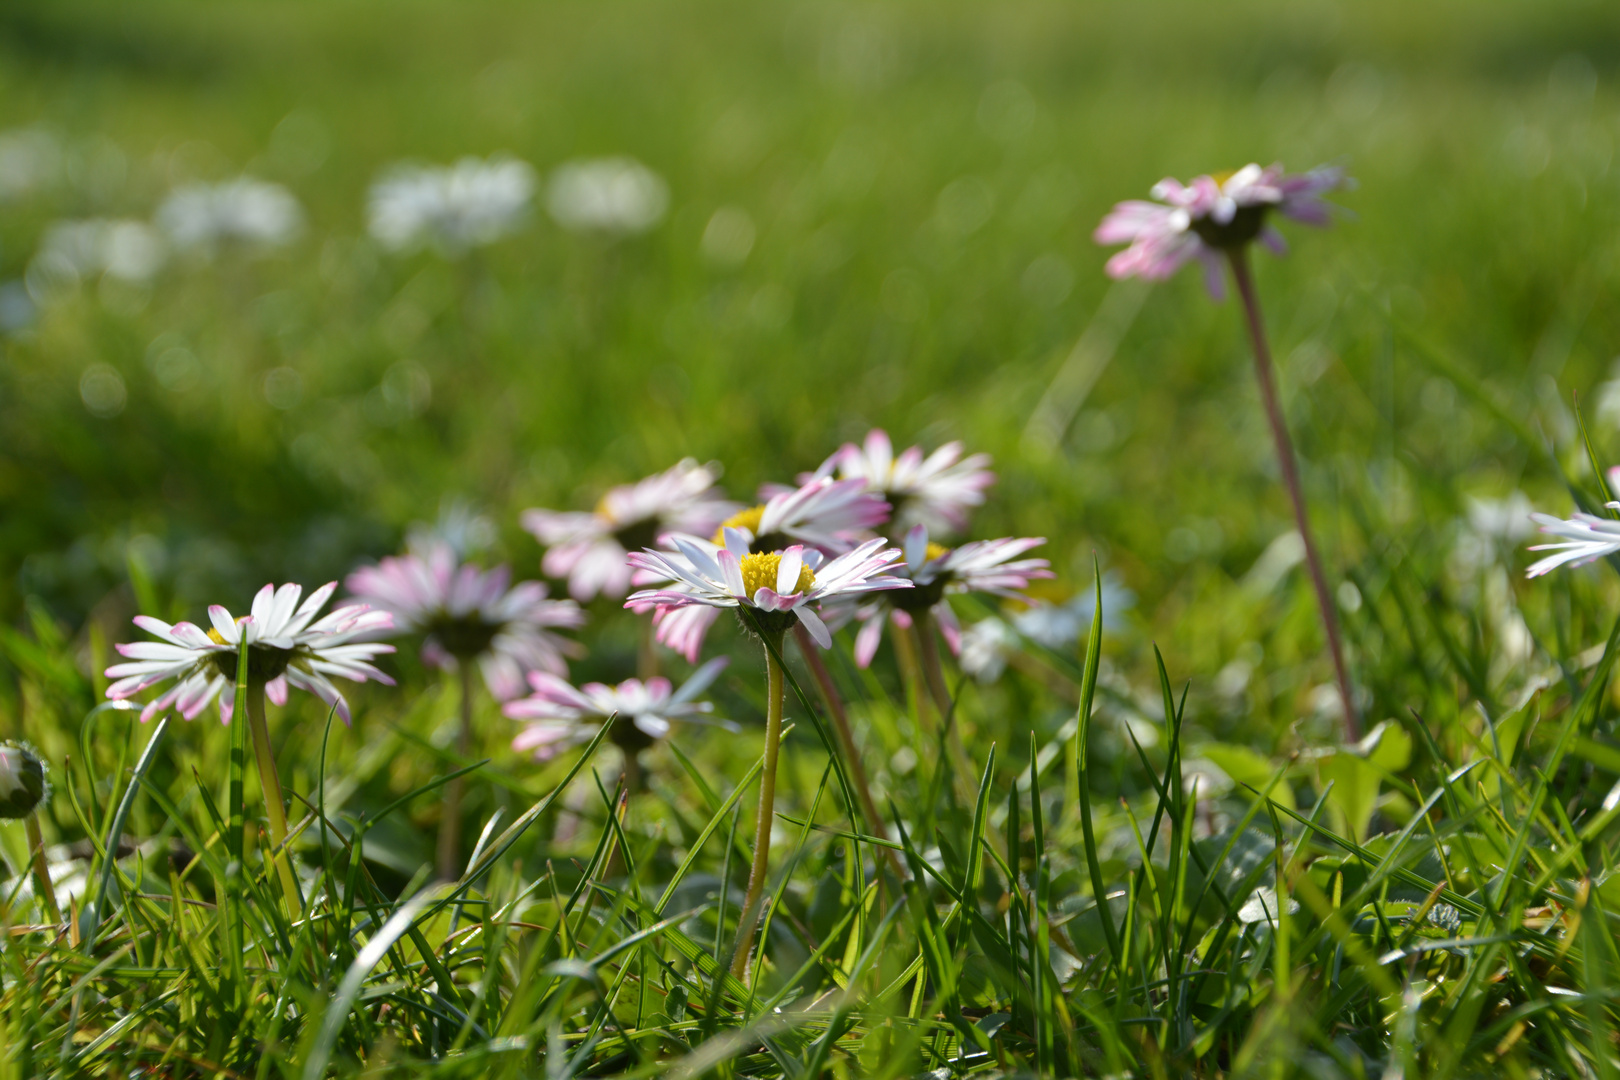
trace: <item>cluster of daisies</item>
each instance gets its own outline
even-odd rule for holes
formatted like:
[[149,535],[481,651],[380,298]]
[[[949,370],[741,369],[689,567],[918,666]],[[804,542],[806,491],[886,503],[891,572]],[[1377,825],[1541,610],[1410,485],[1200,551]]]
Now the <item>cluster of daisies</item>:
[[593,734],[605,718],[617,717],[615,740],[629,753],[668,733],[673,722],[708,718],[713,705],[699,699],[725,664],[722,658],[700,665],[682,687],[649,672],[615,685],[572,685],[567,664],[583,650],[568,634],[586,624],[584,604],[604,597],[648,618],[654,640],[697,665],[720,612],[732,608],[748,630],[768,636],[797,628],[824,649],[839,629],[852,625],[857,663],[870,665],[887,625],[907,627],[928,611],[950,649],[960,648],[960,628],[945,597],[968,590],[1019,598],[1033,579],[1051,576],[1046,560],[1027,556],[1041,538],[1006,538],[947,544],[962,532],[993,481],[989,458],[951,442],[927,455],[916,446],[896,454],[887,434],[874,429],[861,444],[846,444],[794,485],[769,485],[747,506],[728,499],[718,486],[719,470],[687,459],[651,477],[607,491],[591,511],[529,510],[521,522],[545,547],[543,571],[566,584],[568,598],[553,597],[543,581],[514,582],[508,566],[486,569],[461,559],[447,541],[417,537],[406,552],[354,570],[345,581],[348,598],[322,616],[339,585],[331,582],[304,598],[299,585],[265,586],[244,616],[213,605],[205,626],[138,616],[134,622],[157,639],[118,645],[127,662],[110,667],[108,697],[123,701],[168,683],[140,709],[143,721],[173,709],[189,720],[216,702],[221,720],[230,722],[239,657],[245,641],[249,683],[280,705],[293,687],[312,693],[348,722],[350,708],[334,680],[392,682],[375,661],[395,648],[385,639],[417,635],[424,663],[449,670],[475,666],[488,692],[521,727],[514,748],[544,758]]
[[[135,218],[92,218],[57,220],[45,230],[26,279],[36,301],[73,284],[105,278],[136,284],[151,280],[173,257],[209,259],[228,250],[255,257],[290,246],[305,232],[306,216],[298,198],[283,185],[246,175],[220,183],[182,183],[165,198],[148,221]],[[384,169],[367,194],[367,232],[384,251],[404,252],[427,248],[452,257],[511,236],[528,222],[540,187],[538,171],[526,162],[503,154],[487,158],[467,157],[445,166],[401,162]],[[564,162],[553,171],[543,193],[547,213],[561,228],[573,232],[624,236],[645,232],[664,218],[670,200],[667,184],[655,171],[626,156]],[[0,153],[10,144],[0,134]]]

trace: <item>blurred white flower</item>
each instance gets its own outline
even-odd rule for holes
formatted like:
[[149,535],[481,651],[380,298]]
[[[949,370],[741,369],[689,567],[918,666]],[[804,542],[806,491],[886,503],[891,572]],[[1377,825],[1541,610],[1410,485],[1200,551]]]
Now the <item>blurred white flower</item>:
[[47,229],[28,272],[29,291],[38,300],[59,286],[70,286],[82,280],[97,278],[104,274],[128,282],[141,282],[150,278],[161,268],[166,256],[163,238],[144,222],[129,220],[87,219],[56,222]]
[[597,231],[624,234],[642,233],[658,223],[666,212],[669,201],[668,187],[660,176],[628,156],[569,162],[559,167],[551,177],[548,193],[548,211],[560,226],[571,231]]
[[56,180],[61,172],[62,151],[58,139],[48,131],[37,128],[22,128],[0,133],[0,201],[23,196]]
[[[1089,629],[1095,607],[1095,592],[1089,589],[1083,589],[1063,604],[1037,604],[1013,617],[1013,626],[1020,634],[1049,649],[1064,650],[1076,644]],[[1105,630],[1114,631],[1120,626],[1120,613],[1133,607],[1136,599],[1134,593],[1123,585],[1116,573],[1108,572],[1102,576],[1103,623]]]
[[394,165],[372,185],[368,199],[369,232],[387,250],[408,251],[431,245],[450,255],[494,242],[516,231],[525,221],[537,182],[535,171],[527,162],[503,156],[493,156],[486,160],[468,156],[449,167]]
[[1533,505],[1525,494],[1515,490],[1503,499],[1468,498],[1467,518],[1469,526],[1478,536],[1488,540],[1499,540],[1515,545],[1535,534],[1536,526],[1532,519]]
[[219,184],[195,183],[176,188],[158,209],[155,220],[177,249],[198,251],[211,256],[221,247],[234,245],[260,250],[288,245],[302,232],[304,221],[302,207],[284,186],[246,176]]
[[984,683],[994,682],[1005,670],[1008,657],[1017,649],[1019,641],[1017,634],[999,618],[989,617],[972,624],[963,631],[960,640],[959,663],[963,671]]

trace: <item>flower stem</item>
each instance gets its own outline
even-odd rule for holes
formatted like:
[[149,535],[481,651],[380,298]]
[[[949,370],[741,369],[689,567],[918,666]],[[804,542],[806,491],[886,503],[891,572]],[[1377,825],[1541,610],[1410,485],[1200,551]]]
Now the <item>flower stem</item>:
[[766,641],[767,685],[767,717],[763,765],[752,860],[744,903],[739,924],[738,940],[732,965],[732,974],[742,980],[748,969],[752,942],[758,922],[759,910],[768,873],[769,850],[774,814],[777,766],[782,723],[785,689],[784,673],[776,658],[781,653],[782,635],[778,632],[773,639]]
[[877,807],[870,790],[869,782],[855,743],[845,707],[817,646],[803,625],[799,624],[793,630],[800,651],[813,675],[832,719],[864,813],[876,836],[887,838],[883,818]]
[[291,854],[286,845],[288,832],[282,790],[267,727],[265,708],[265,689],[263,683],[249,682],[246,695],[249,728],[252,737],[266,808],[272,849],[269,854],[276,867],[288,907],[289,919],[296,920],[302,914],[302,903],[296,880],[290,864]]
[[659,675],[659,662],[656,646],[656,628],[650,619],[642,619],[642,634],[639,642],[637,660],[637,677],[644,681]]
[[1275,387],[1271,355],[1245,246],[1228,250],[1229,262],[1237,290],[1243,302],[1261,394],[1285,485],[1290,497],[1297,528],[1302,540],[1334,669],[1342,706],[1347,740],[1354,742],[1361,738],[1361,727],[1344,661],[1336,610],[1310,528],[1305,500],[1293,449]]
[[954,712],[953,703],[945,681],[938,650],[935,622],[930,608],[913,613],[912,632],[915,636],[917,648],[927,686],[945,730],[946,746],[958,778],[957,785],[959,795],[966,793],[970,805],[976,793],[975,776],[964,746]]
[[[446,882],[459,879],[459,846],[461,826],[461,808],[464,792],[464,777],[455,777],[446,786],[437,849],[436,865],[438,877]],[[474,676],[472,658],[462,658],[458,666],[460,686],[460,714],[456,745],[457,754],[464,759],[471,751],[473,713]]]
[[54,924],[61,924],[61,914],[49,873],[37,811],[27,813],[25,820],[26,837],[30,850],[38,897],[50,921]]

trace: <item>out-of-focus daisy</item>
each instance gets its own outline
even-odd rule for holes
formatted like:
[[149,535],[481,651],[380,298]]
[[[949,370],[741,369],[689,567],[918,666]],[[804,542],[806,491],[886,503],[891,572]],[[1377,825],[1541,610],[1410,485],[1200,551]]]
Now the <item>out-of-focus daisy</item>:
[[808,545],[833,555],[857,544],[864,533],[889,519],[889,504],[880,496],[869,492],[864,478],[837,480],[822,476],[813,477],[796,489],[779,490],[762,503],[733,514],[716,529],[711,541],[715,546],[729,545],[725,535],[728,529],[744,535],[751,552],[781,551],[793,543]]
[[50,131],[39,128],[22,128],[0,132],[0,201],[20,197],[54,182],[60,176],[63,154],[59,139]]
[[668,207],[669,195],[667,185],[658,174],[628,156],[566,162],[552,174],[547,195],[547,209],[558,225],[568,230],[628,234],[644,232],[658,223]]
[[465,157],[449,168],[400,164],[388,170],[372,185],[368,200],[369,234],[387,250],[404,251],[431,245],[448,254],[458,254],[472,247],[491,244],[518,230],[526,221],[538,179],[528,163],[502,155],[485,159]]
[[632,565],[669,584],[663,588],[642,590],[631,595],[625,606],[644,611],[649,604],[660,610],[700,606],[748,611],[754,629],[778,634],[801,622],[823,648],[831,646],[831,635],[816,609],[821,603],[888,589],[910,589],[911,582],[888,572],[902,555],[899,549],[885,549],[883,539],[872,539],[830,560],[819,551],[795,544],[779,552],[751,552],[747,533],[728,528],[725,546],[715,552],[684,537],[672,537],[676,552],[647,550],[629,555]]
[[929,542],[927,529],[918,524],[908,532],[904,546],[905,563],[895,571],[913,582],[913,589],[885,593],[857,610],[856,616],[863,624],[856,637],[855,660],[863,668],[869,665],[881,641],[886,623],[892,621],[904,629],[911,626],[916,616],[929,612],[953,653],[961,652],[961,629],[953,610],[944,600],[947,594],[979,592],[1030,602],[1022,593],[1033,580],[1052,577],[1047,559],[1019,557],[1045,542],[1044,538],[1007,538],[969,542],[953,549]]
[[510,569],[504,565],[487,571],[471,564],[460,564],[449,545],[438,544],[423,552],[385,558],[376,566],[363,567],[350,574],[345,583],[350,592],[375,608],[391,613],[395,631],[426,633],[422,656],[427,663],[454,671],[460,664],[477,662],[491,695],[504,702],[522,694],[525,674],[535,671],[566,676],[566,657],[578,654],[578,646],[555,631],[581,627],[586,619],[573,601],[548,599],[546,585],[529,580],[512,586]]
[[299,202],[284,186],[246,176],[219,184],[191,184],[175,189],[158,209],[155,220],[175,248],[212,254],[222,247],[236,245],[252,251],[286,246],[301,234],[305,219]]
[[248,684],[279,705],[286,703],[289,685],[308,691],[336,710],[346,724],[352,719],[348,703],[330,680],[333,675],[361,683],[373,679],[392,686],[393,680],[370,663],[378,656],[395,651],[392,645],[359,639],[390,628],[391,614],[360,604],[344,605],[317,620],[316,616],[338,586],[334,581],[315,591],[300,605],[301,585],[265,586],[254,598],[249,615],[238,619],[219,604],[209,607],[210,627],[206,631],[186,621],[171,625],[149,616],[135,616],[134,623],[161,640],[116,645],[118,651],[132,662],[108,667],[106,677],[118,680],[106,690],[109,700],[125,700],[161,682],[175,678],[177,684],[143,708],[140,719],[146,721],[172,707],[190,721],[217,697],[222,722],[230,723],[234,702],[232,694],[222,692],[236,680],[239,642],[245,629],[249,650]]
[[626,755],[627,771],[634,756],[669,734],[675,721],[705,720],[713,711],[712,703],[697,700],[729,662],[726,658],[716,658],[697,669],[678,690],[667,678],[630,679],[613,686],[593,682],[577,688],[564,679],[545,673],[531,673],[528,680],[533,692],[527,697],[507,703],[502,709],[507,717],[523,722],[523,729],[512,741],[513,750],[546,761],[565,748],[590,741],[604,720],[615,719],[609,736]]
[[162,236],[144,222],[129,220],[87,219],[56,222],[47,229],[31,264],[28,277],[32,287],[44,283],[69,285],[105,275],[127,282],[146,282],[162,267],[167,253]]
[[659,544],[666,535],[676,532],[706,534],[736,509],[715,486],[720,471],[713,465],[702,466],[688,457],[667,470],[637,482],[609,489],[591,512],[564,512],[533,508],[522,515],[522,525],[549,549],[541,566],[547,575],[567,578],[571,596],[586,602],[599,594],[615,598],[624,596],[632,582],[632,570],[625,558],[629,552]]
[[909,447],[896,457],[889,435],[881,429],[872,429],[861,445],[847,443],[836,451],[816,470],[815,477],[837,476],[865,481],[866,489],[881,496],[889,503],[895,528],[923,525],[936,534],[964,529],[970,509],[982,504],[996,475],[988,470],[990,455],[977,453],[964,457],[962,442],[949,442],[926,456],[918,446]]
[[[1526,577],[1539,577],[1564,564],[1580,566],[1620,551],[1620,521],[1578,511],[1571,519],[1561,519],[1552,515],[1536,513],[1530,517],[1540,525],[1542,532],[1559,538],[1560,542],[1530,546],[1529,550],[1555,552],[1530,565]],[[1620,510],[1620,501],[1606,504],[1609,509]]]
[[1330,224],[1332,208],[1321,195],[1349,185],[1343,169],[1329,166],[1294,175],[1285,174],[1280,163],[1264,168],[1251,163],[1232,173],[1198,176],[1187,185],[1168,177],[1151,189],[1156,202],[1134,200],[1118,203],[1093,233],[1099,244],[1130,244],[1107,262],[1107,273],[1116,279],[1137,276],[1153,280],[1163,280],[1196,257],[1204,267],[1207,288],[1216,299],[1224,296],[1224,252],[1258,240],[1279,254],[1287,250],[1285,241],[1267,220],[1271,210],[1313,226]]

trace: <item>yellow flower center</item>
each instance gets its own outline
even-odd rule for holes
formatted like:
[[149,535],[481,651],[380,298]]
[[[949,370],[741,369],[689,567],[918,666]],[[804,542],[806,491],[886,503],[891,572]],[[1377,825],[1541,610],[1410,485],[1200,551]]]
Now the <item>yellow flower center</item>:
[[1218,187],[1224,188],[1226,182],[1236,175],[1236,170],[1226,170],[1210,174],[1212,179],[1215,181]]
[[224,645],[228,645],[233,643],[227,641],[216,629],[211,627],[207,632],[208,637],[217,644]]
[[948,554],[951,549],[943,545],[931,541],[927,543],[925,551],[925,561],[932,561],[940,558]]
[[[777,592],[777,579],[782,556],[778,553],[752,553],[742,557],[740,564],[745,593],[751,599],[760,587],[767,587]],[[796,594],[805,592],[813,586],[816,577],[808,565],[801,565],[797,580],[790,592]]]
[[727,527],[746,530],[757,536],[762,522],[765,506],[761,504],[741,511],[726,519],[716,531],[711,541],[718,545],[725,545],[724,532]]

